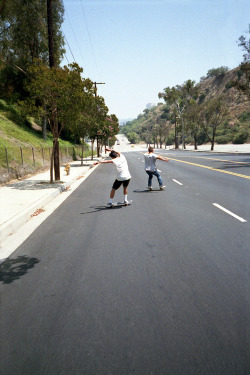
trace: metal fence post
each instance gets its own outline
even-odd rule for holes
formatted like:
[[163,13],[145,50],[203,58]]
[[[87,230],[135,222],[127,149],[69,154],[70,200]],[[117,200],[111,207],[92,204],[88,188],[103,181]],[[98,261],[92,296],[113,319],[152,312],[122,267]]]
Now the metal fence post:
[[33,146],[29,146],[32,148],[33,160],[34,168],[35,166],[35,159],[34,150]]
[[21,145],[20,147],[21,155],[22,166],[23,168],[23,153]]
[[8,173],[10,173],[9,168],[8,155],[7,148],[8,147],[4,146],[5,147],[6,159],[7,165]]
[[44,153],[43,146],[41,146],[42,152],[43,165],[44,167]]
[[6,161],[8,173],[10,173],[9,169],[8,154],[7,147],[1,142],[0,142],[3,146],[5,149]]

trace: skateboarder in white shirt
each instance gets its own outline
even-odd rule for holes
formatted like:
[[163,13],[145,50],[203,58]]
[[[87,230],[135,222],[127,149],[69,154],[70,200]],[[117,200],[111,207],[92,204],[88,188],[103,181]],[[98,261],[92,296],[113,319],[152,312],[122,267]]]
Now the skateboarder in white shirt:
[[156,167],[156,160],[158,159],[164,161],[169,161],[169,159],[167,158],[162,157],[155,154],[154,155],[154,151],[153,147],[149,147],[148,149],[148,153],[146,153],[144,154],[145,164],[145,170],[149,177],[148,178],[148,186],[149,190],[152,190],[152,182],[153,176],[156,176],[157,177],[160,189],[160,190],[164,190],[164,188],[161,176],[159,172]]
[[117,151],[106,148],[105,150],[110,152],[109,156],[110,156],[112,160],[106,160],[95,162],[94,165],[99,164],[113,163],[115,166],[117,171],[117,175],[116,180],[115,180],[110,193],[110,198],[108,203],[108,207],[112,207],[113,205],[113,199],[115,195],[116,190],[123,184],[124,202],[125,205],[131,203],[128,201],[127,194],[127,190],[131,177],[128,167],[128,165],[125,156]]

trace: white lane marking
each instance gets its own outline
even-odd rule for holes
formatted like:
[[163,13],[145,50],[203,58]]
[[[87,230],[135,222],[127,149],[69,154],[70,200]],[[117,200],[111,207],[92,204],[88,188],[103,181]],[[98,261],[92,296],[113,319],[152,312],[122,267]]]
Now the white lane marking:
[[180,185],[184,185],[183,184],[175,179],[173,179],[171,180]]
[[223,207],[216,203],[213,203],[214,206],[220,209],[228,214],[232,216],[238,220],[242,222],[246,222],[248,221],[244,219],[235,214]]

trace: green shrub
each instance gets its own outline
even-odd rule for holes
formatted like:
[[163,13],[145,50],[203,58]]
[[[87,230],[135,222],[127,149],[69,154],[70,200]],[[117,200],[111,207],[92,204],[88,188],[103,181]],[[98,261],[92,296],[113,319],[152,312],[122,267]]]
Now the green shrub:
[[241,144],[245,143],[248,139],[249,135],[248,131],[245,129],[243,129],[241,130],[234,135],[233,139],[233,143],[236,144]]
[[216,143],[221,144],[226,144],[231,142],[231,138],[230,135],[220,135],[216,137]]

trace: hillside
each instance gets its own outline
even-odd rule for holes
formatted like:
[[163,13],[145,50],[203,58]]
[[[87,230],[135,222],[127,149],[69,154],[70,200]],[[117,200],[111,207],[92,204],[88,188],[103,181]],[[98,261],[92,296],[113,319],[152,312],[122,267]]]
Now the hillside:
[[[46,142],[42,138],[41,127],[33,122],[23,118],[14,106],[7,106],[4,101],[0,100],[0,183],[3,183],[12,178],[20,178],[49,168],[50,164],[50,157],[53,144],[53,139],[52,135],[48,130]],[[59,139],[61,163],[76,156],[77,148],[69,142]]]
[[230,110],[230,117],[232,121],[236,121],[241,114],[249,109],[249,102],[246,96],[245,96],[233,87],[232,86],[232,82],[236,77],[236,73],[239,68],[236,68],[224,74],[217,77],[213,77],[205,80],[197,85],[200,92],[205,94],[205,101],[221,95],[225,97]]
[[[205,79],[196,85],[199,91],[199,95],[197,101],[200,104],[206,102],[214,98],[218,98],[223,94],[229,113],[224,124],[218,128],[216,143],[242,143],[249,142],[250,138],[250,113],[249,100],[232,85],[232,81],[235,79],[238,68],[237,68],[220,75]],[[150,110],[146,110],[135,119],[122,127],[122,131],[129,139],[133,144],[142,141],[147,142],[147,137],[150,138],[149,133],[151,133],[151,142],[153,142],[153,129],[158,127],[158,135],[160,130],[165,128],[161,135],[161,142],[165,142],[172,145],[174,141],[174,120],[170,119],[168,105],[160,103]],[[199,144],[209,142],[205,135],[201,130],[199,136]],[[186,129],[186,140],[188,144],[193,142],[190,130]]]

